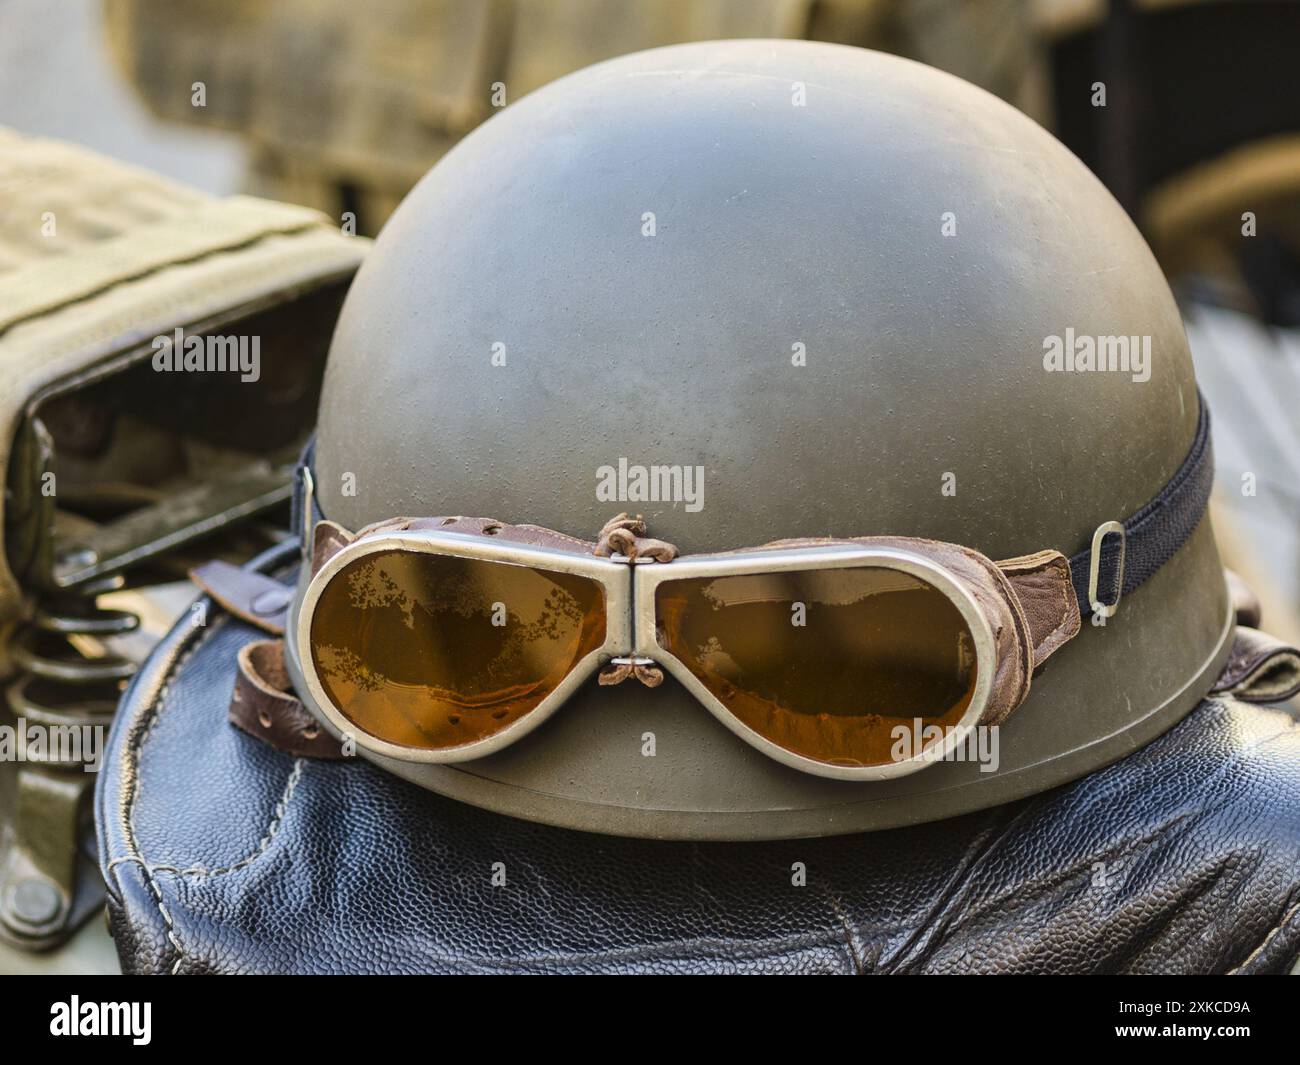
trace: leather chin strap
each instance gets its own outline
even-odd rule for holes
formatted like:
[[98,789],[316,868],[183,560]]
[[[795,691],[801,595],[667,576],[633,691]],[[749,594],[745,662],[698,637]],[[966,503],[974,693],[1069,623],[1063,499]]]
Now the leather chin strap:
[[237,658],[238,669],[228,714],[229,720],[243,731],[279,749],[297,756],[326,760],[339,760],[345,757],[343,745],[320,725],[293,692],[285,661],[284,643],[282,639],[254,641],[241,646]]
[[229,722],[248,734],[293,755],[329,760],[344,758],[342,744],[319,724],[294,693],[285,660],[283,635],[294,590],[266,575],[241,568],[222,561],[212,561],[190,570],[190,578],[223,609],[276,638],[245,643],[238,652],[236,677],[228,713]]

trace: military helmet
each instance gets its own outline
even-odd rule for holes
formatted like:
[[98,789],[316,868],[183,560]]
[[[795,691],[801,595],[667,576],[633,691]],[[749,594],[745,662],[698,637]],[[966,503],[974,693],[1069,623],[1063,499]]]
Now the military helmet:
[[[1166,521],[1142,523],[1156,499],[1192,478],[1205,485],[1205,419],[1178,310],[1144,239],[1098,180],[1047,131],[985,91],[910,60],[833,44],[751,40],[680,45],[627,56],[574,73],[510,105],[463,140],[415,187],[383,231],[348,295],[330,351],[309,478],[320,515],[352,531],[396,516],[483,515],[592,540],[618,510],[641,514],[646,534],[693,555],[804,537],[912,537],[966,546],[993,560],[1053,549],[1074,557],[1112,528],[1131,533],[1123,598],[1083,614],[1082,631],[1035,672],[1026,701],[1000,729],[996,759],[946,760],[894,779],[829,780],[765,756],[711,716],[682,684],[584,684],[542,725],[505,749],[453,765],[412,762],[364,749],[358,753],[428,788],[494,811],[577,829],[648,837],[718,839],[788,838],[892,827],[954,815],[1048,789],[1118,759],[1170,727],[1201,700],[1226,657],[1233,619],[1210,523],[1181,502],[1183,533],[1155,557],[1132,547]],[[290,623],[287,660],[298,693],[312,707],[298,626]],[[683,470],[665,492],[647,491],[640,470]],[[313,567],[304,566],[292,614],[301,610]]]

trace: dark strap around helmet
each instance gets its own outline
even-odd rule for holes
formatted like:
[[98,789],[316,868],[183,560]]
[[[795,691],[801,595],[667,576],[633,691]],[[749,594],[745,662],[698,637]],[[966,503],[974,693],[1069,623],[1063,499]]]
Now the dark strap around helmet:
[[[1182,465],[1154,498],[1122,522],[1123,536],[1117,531],[1101,536],[1097,582],[1098,600],[1108,606],[1117,605],[1120,598],[1141,586],[1183,545],[1198,525],[1207,508],[1213,480],[1213,459],[1208,406],[1198,392],[1199,413],[1196,432],[1190,449]],[[301,543],[303,537],[306,506],[310,505],[312,524],[324,518],[314,491],[307,501],[303,471],[311,472],[315,440],[314,435],[303,450],[294,484],[293,531]],[[1090,544],[1070,558],[1071,575],[1081,614],[1094,613],[1089,590],[1094,545]]]
[[[1182,465],[1156,496],[1122,523],[1123,535],[1118,530],[1102,535],[1103,526],[1094,539],[1100,539],[1096,597],[1105,606],[1117,605],[1120,598],[1141,586],[1183,545],[1198,525],[1208,506],[1213,479],[1213,460],[1208,406],[1198,392],[1199,409],[1198,424],[1192,445]],[[1094,612],[1089,590],[1095,542],[1070,558],[1071,574],[1081,613],[1086,615]]]

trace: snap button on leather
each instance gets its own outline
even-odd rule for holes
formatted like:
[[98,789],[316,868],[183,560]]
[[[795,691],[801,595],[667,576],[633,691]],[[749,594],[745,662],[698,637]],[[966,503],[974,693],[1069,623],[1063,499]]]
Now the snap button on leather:
[[287,607],[293,594],[289,588],[282,589],[269,589],[258,594],[251,602],[250,609],[256,616],[269,616],[279,613]]

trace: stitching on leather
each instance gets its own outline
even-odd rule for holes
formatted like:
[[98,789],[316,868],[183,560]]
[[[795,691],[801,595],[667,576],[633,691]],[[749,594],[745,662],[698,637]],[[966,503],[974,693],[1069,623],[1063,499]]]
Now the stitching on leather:
[[304,758],[297,758],[280,797],[274,808],[272,818],[255,850],[244,858],[227,866],[209,870],[201,866],[191,866],[183,869],[173,865],[152,865],[152,871],[171,874],[181,878],[201,879],[228,874],[245,868],[263,855],[282,825],[290,801],[295,793],[306,763]]
[[[200,878],[225,874],[245,868],[264,854],[280,827],[301,778],[305,763],[305,759],[297,758],[256,849],[250,854],[231,865],[210,871],[200,866],[193,866],[183,869],[171,864],[154,864],[143,857],[135,840],[134,826],[131,820],[139,793],[138,782],[133,779],[132,791],[128,802],[127,817],[131,830],[132,844],[141,866],[151,871]],[[173,681],[191,656],[199,650],[204,641],[200,640],[175,661],[167,681],[159,691],[155,704],[155,710],[146,729],[132,746],[133,753],[138,757],[158,720],[169,696]],[[227,620],[223,618],[209,628],[207,636],[211,636],[219,623]],[[110,868],[123,859],[116,859],[109,864]]]
[[[1057,626],[1040,641],[1031,647],[1036,660],[1040,651],[1055,637],[1065,630],[1070,619],[1069,602],[1074,593],[1070,578],[1069,562],[1057,553],[1053,553],[1043,563],[1027,568],[1017,569],[1012,566],[1021,559],[1011,559],[994,562],[994,566],[1005,574],[1018,600],[1020,595],[1012,576],[1026,576],[1046,574],[1053,570],[1061,568],[1063,562],[1065,582],[1052,581],[1058,588],[1061,606],[1067,608],[1059,611],[1060,619]],[[1004,567],[1013,567],[1009,573]],[[1032,636],[1032,629],[1027,630]]]
[[139,864],[147,886],[154,897],[156,905],[163,919],[166,929],[166,939],[177,953],[177,957],[170,970],[170,975],[179,975],[179,968],[185,956],[185,951],[176,934],[175,927],[160,890],[152,874],[155,870],[139,856],[126,856],[112,860],[107,869],[112,870],[116,865],[129,862]]
[[1019,597],[1008,575],[996,564],[968,548],[958,547],[972,563],[983,570],[997,588],[1011,616],[1018,637],[1016,644],[1024,649],[1024,660],[1019,663],[1021,674],[1020,682],[1012,696],[1010,706],[998,713],[992,705],[1002,673],[1001,667],[995,670],[994,687],[989,694],[989,703],[981,713],[979,724],[1001,724],[1022,705],[1030,690],[1032,675],[1036,664],[1032,630]]
[[[170,975],[178,975],[186,954],[155,878],[155,872],[185,873],[173,866],[152,864],[141,853],[133,819],[140,790],[139,763],[143,748],[159,719],[175,680],[184,666],[199,649],[220,630],[228,619],[228,615],[216,619],[202,630],[195,628],[185,637],[194,643],[175,658],[171,664],[166,677],[150,707],[148,721],[127,745],[129,790],[122,813],[122,825],[126,842],[131,853],[113,860],[107,867],[110,871],[118,864],[133,862],[139,865],[167,930],[166,938],[178,955],[170,970]],[[246,867],[263,854],[278,830],[301,775],[304,761],[297,759],[268,826],[256,851],[224,872]]]
[[[1070,618],[1070,612],[1067,608],[1060,611],[1061,619],[1056,628],[1041,641],[1034,649],[1035,659],[1040,651],[1050,640],[1064,631]],[[1068,561],[1065,568],[1067,580],[1059,585],[1060,597],[1060,605],[1068,607],[1070,598],[1073,594],[1073,586],[1068,582],[1069,572]],[[1052,560],[1047,568],[1053,568],[1056,560]],[[1080,624],[1082,628],[1082,618]]]
[[[1055,637],[1064,631],[1070,618],[1069,610],[1057,610],[1061,619],[1056,627],[1036,643],[1031,644],[1035,665],[1040,652]],[[1048,559],[1047,564],[1017,572],[1015,576],[1041,575],[1056,568],[1057,559]],[[1052,581],[1051,583],[1057,586],[1059,594],[1059,604],[1063,606],[1068,605],[1069,597],[1073,595],[1073,587],[1067,582]],[[1005,574],[1018,602],[1020,594],[1010,574]],[[1026,624],[1026,631],[1032,638],[1032,627]],[[1068,578],[1068,564],[1065,570]]]
[[[177,975],[186,955],[150,865],[141,853],[134,825],[133,816],[140,788],[139,773],[139,757],[144,744],[153,731],[177,673],[203,643],[196,628],[189,636],[195,642],[182,654],[177,656],[150,710],[149,719],[137,735],[132,736],[127,749],[129,757],[129,791],[123,813],[123,828],[127,844],[132,853],[129,857],[140,865],[146,884],[154,898],[166,930],[166,938],[178,955],[170,970],[170,975]],[[208,631],[209,636],[220,623],[220,618]]]

